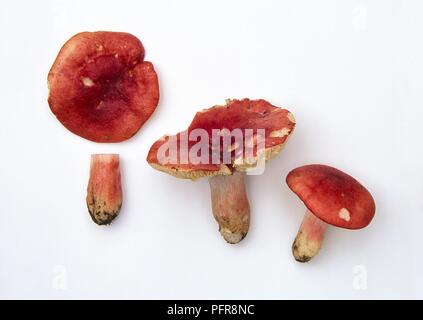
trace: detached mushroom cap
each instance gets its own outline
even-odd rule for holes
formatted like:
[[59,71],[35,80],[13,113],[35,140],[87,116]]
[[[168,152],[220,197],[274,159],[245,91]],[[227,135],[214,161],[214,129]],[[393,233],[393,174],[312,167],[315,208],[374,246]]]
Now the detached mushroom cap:
[[[218,105],[211,108],[202,110],[196,114],[191,124],[187,130],[174,136],[164,136],[153,144],[147,157],[148,163],[156,169],[170,174],[176,177],[181,178],[196,179],[202,177],[211,177],[221,175],[230,175],[235,171],[243,172],[257,164],[259,158],[257,154],[257,141],[252,141],[254,146],[252,158],[246,159],[244,153],[239,157],[235,151],[235,146],[231,156],[231,163],[213,164],[211,158],[213,150],[211,149],[212,143],[213,130],[220,129],[220,130],[227,129],[231,131],[235,129],[241,129],[244,135],[246,129],[253,129],[255,134],[256,129],[265,129],[265,152],[264,156],[265,160],[270,160],[281,152],[288,138],[292,132],[295,126],[295,120],[292,114],[288,110],[277,107],[264,100],[253,100],[247,99],[235,100],[227,100],[226,105]],[[182,134],[188,134],[195,129],[202,129],[206,130],[210,139],[209,144],[210,161],[206,164],[202,164],[182,163],[178,160],[177,164],[165,164],[160,162],[157,156],[159,148],[171,139],[175,139],[178,143],[177,156],[184,152],[188,153],[195,142],[189,142],[187,147],[181,146],[180,142]],[[222,156],[222,150],[220,150],[220,156]]]
[[72,132],[84,138],[97,142],[119,142],[130,138],[137,132],[154,111],[158,103],[159,97],[158,79],[153,66],[150,62],[143,61],[144,57],[144,49],[139,39],[129,33],[111,32],[84,32],[76,35],[66,42],[60,51],[48,75],[49,95],[48,101],[51,109],[61,123]]
[[324,165],[307,165],[292,170],[287,176],[286,181],[291,190],[299,196],[306,206],[314,215],[328,224],[347,229],[360,229],[365,227],[370,223],[374,216],[375,212],[375,202],[369,191],[356,180],[347,174],[335,168]]

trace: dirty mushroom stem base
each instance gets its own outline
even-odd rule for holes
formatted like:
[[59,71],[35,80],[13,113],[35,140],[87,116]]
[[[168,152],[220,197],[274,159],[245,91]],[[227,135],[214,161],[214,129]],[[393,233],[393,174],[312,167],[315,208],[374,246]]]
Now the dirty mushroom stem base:
[[119,155],[115,154],[95,154],[91,156],[91,161],[90,176],[87,191],[86,203],[91,217],[94,222],[99,225],[109,225],[118,215],[122,205],[122,192]]
[[313,258],[319,251],[321,247],[324,237],[327,226],[325,222],[316,217],[313,213],[307,210],[304,217],[301,225],[292,247],[292,251],[295,258],[298,262],[307,262]]
[[209,179],[213,214],[219,225],[220,231],[221,234],[228,243],[235,244],[239,242],[245,237],[248,232],[250,221],[250,208],[246,190],[245,187],[245,173],[239,172],[235,172],[231,175],[227,176],[216,176]]

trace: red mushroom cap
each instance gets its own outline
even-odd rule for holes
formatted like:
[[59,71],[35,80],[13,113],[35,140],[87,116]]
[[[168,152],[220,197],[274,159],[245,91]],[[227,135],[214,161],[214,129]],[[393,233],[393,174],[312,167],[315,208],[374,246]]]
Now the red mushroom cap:
[[292,170],[287,176],[286,181],[290,189],[299,196],[309,210],[320,219],[331,225],[348,229],[360,229],[365,227],[370,223],[374,216],[375,212],[375,203],[373,198],[367,189],[356,180],[347,174],[335,168],[324,165],[307,165]]
[[[264,139],[265,155],[265,160],[269,160],[279,154],[295,126],[295,120],[292,114],[288,110],[277,107],[264,100],[256,100],[245,99],[241,100],[227,100],[227,105],[220,105],[205,109],[197,113],[188,129],[174,136],[165,136],[154,143],[149,152],[147,159],[150,165],[157,169],[181,178],[186,178],[195,179],[203,176],[230,175],[234,171],[243,171],[256,165],[258,160],[257,151],[257,141],[253,139],[252,143],[254,146],[252,157],[245,159],[246,153],[239,151],[235,146],[231,145],[231,163],[224,163],[222,157],[223,149],[220,150],[220,154],[221,164],[213,164],[212,158],[212,144],[213,130],[221,130],[226,129],[230,131],[236,129],[240,129],[244,137],[246,137],[245,131],[252,128],[254,133],[257,133],[257,129],[264,129],[265,134]],[[180,156],[177,163],[169,164],[164,164],[160,162],[157,156],[159,148],[172,138],[178,140],[178,148],[177,152],[178,156],[183,152],[188,153],[196,142],[189,141],[187,147],[181,146],[180,142],[182,134],[189,135],[194,129],[202,129],[206,131],[210,139],[207,141],[209,150],[210,157],[207,163],[180,163]]]
[[158,103],[159,97],[158,79],[153,66],[150,62],[143,61],[144,57],[144,49],[139,39],[129,33],[111,32],[84,32],[76,35],[66,42],[60,51],[48,75],[49,93],[48,101],[51,109],[61,123],[72,132],[84,138],[97,142],[119,142],[130,138],[137,132],[154,111]]

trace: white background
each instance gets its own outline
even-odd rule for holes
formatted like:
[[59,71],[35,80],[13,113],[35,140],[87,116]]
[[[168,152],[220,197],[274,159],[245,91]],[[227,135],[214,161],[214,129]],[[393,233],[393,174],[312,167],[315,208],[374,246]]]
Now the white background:
[[[110,1],[15,1],[1,1],[0,15],[0,298],[199,298],[279,299],[290,298],[423,298],[423,161],[422,142],[423,90],[422,1],[416,1]],[[227,245],[220,236],[211,213],[208,182],[180,180],[153,170],[145,161],[150,145],[163,134],[176,132],[186,128],[196,111],[223,102],[226,98],[264,98],[293,112],[297,120],[297,128],[283,153],[268,164],[264,175],[247,177],[248,190],[252,211],[252,222],[249,234],[240,245]],[[47,104],[47,73],[61,45],[76,32],[97,30],[126,31],[140,37],[146,49],[146,59],[154,63],[160,79],[161,101],[154,115],[134,138],[124,143],[107,145],[92,143],[70,133],[55,119]],[[330,228],[320,254],[310,264],[298,264],[292,257],[290,248],[305,209],[302,203],[287,187],[283,180],[290,169],[308,163],[324,163],[338,167],[359,179],[374,195],[377,205],[376,217],[368,228],[358,231]],[[125,197],[121,215],[110,228],[93,224],[86,210],[85,199],[90,153],[120,152]]]

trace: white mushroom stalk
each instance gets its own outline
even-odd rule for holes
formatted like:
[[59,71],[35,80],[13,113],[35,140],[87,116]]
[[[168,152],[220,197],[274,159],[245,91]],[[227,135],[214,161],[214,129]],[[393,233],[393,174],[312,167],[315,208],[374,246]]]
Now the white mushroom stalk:
[[250,222],[250,207],[245,186],[245,173],[241,172],[235,172],[231,175],[227,176],[216,176],[209,179],[211,193],[212,209],[214,217],[219,225],[219,230],[224,239],[231,244],[235,244],[241,241],[248,233]]
[[319,251],[323,242],[327,225],[325,222],[317,218],[314,214],[307,210],[304,217],[296,237],[292,246],[292,252],[296,261],[301,262],[307,262],[311,260]]

